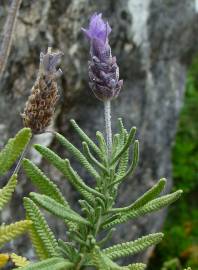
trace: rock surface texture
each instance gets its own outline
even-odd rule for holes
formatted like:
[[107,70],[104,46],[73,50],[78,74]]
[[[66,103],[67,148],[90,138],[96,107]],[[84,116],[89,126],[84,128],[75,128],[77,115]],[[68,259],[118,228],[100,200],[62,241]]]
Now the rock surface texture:
[[[57,130],[65,135],[74,143],[80,147],[80,143],[69,124],[69,119],[74,118],[93,139],[97,130],[103,130],[103,103],[96,100],[88,86],[87,64],[88,54],[88,43],[81,32],[81,27],[88,25],[88,17],[95,11],[103,12],[104,18],[108,18],[113,29],[110,40],[113,50],[113,55],[117,56],[120,72],[120,78],[124,80],[124,86],[119,97],[112,104],[113,109],[112,118],[114,123],[112,130],[116,130],[116,117],[123,117],[126,127],[137,126],[141,149],[139,165],[135,175],[130,179],[126,180],[121,189],[118,204],[123,205],[130,203],[162,177],[167,177],[169,181],[167,190],[171,190],[171,146],[174,140],[179,112],[182,104],[186,78],[186,70],[193,56],[198,48],[197,41],[198,37],[197,20],[197,1],[191,0],[176,1],[172,0],[103,0],[99,1],[83,0],[42,0],[38,1],[27,0],[22,3],[15,33],[14,40],[6,71],[0,85],[0,142],[2,146],[7,139],[22,127],[22,121],[19,114],[23,111],[25,103],[37,74],[40,50],[45,50],[49,43],[65,53],[61,64],[63,75],[59,82],[61,98],[57,107],[57,113],[54,125]],[[113,241],[118,242],[135,239],[139,236],[160,230],[164,219],[164,211],[153,215],[147,216],[119,227]],[[22,195],[26,194],[34,189],[29,182],[21,175],[15,199],[11,204],[11,210],[7,209],[1,217],[7,221],[19,219],[23,214],[23,209],[20,204]],[[77,195],[71,187],[62,179],[60,174],[47,164],[43,163],[44,171],[56,181],[66,195],[68,200],[76,205]],[[64,156],[69,156],[49,135],[39,135],[34,139],[38,142],[47,144]],[[1,0],[0,5],[0,29],[2,29],[7,11],[7,0]],[[49,218],[50,223],[59,235],[66,234],[61,225]],[[19,253],[31,256],[32,252],[27,253],[27,248],[22,241],[17,241],[18,246],[22,249]],[[148,252],[135,257],[136,260],[148,258]],[[88,182],[92,182],[82,170],[81,172]],[[40,162],[39,157],[33,153],[35,161]],[[78,164],[71,160],[75,167],[79,170]]]

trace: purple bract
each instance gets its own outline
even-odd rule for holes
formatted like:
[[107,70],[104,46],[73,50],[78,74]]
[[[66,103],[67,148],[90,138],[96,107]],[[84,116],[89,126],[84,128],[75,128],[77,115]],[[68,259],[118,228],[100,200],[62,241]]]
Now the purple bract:
[[111,56],[111,50],[108,37],[111,31],[109,24],[102,19],[102,14],[95,13],[91,18],[88,29],[82,29],[86,36],[90,42],[90,54],[91,58],[88,63],[89,69],[89,84],[96,97],[103,101],[111,99],[117,97],[120,91],[123,84],[123,80],[119,80],[119,69],[116,62],[116,58]]
[[109,22],[104,22],[102,18],[102,14],[98,14],[96,13],[91,17],[89,27],[90,28],[86,29],[82,28],[82,29],[85,33],[89,39],[97,39],[105,44],[111,31],[111,29],[108,23]]

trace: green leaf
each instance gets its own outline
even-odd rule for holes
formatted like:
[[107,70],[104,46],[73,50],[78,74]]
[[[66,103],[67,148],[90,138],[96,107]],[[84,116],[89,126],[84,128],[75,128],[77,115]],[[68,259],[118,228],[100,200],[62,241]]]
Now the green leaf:
[[97,243],[98,246],[102,246],[103,245],[108,241],[111,239],[113,234],[116,230],[115,228],[111,228],[107,233],[105,237],[101,240],[98,242]]
[[102,156],[103,156],[102,160],[106,160],[108,151],[107,148],[106,142],[102,133],[98,131],[97,130],[96,135],[99,145],[100,151],[102,152]]
[[160,209],[165,207],[174,202],[181,196],[182,192],[182,190],[179,190],[171,194],[169,194],[153,200],[144,205],[143,206],[133,210],[130,210],[125,213],[120,212],[121,217],[116,219],[113,221],[103,226],[104,229],[109,228],[116,225],[127,221],[136,217],[142,216],[148,213],[149,213],[160,210]]
[[84,183],[84,182],[77,173],[78,172],[74,171],[70,165],[69,159],[68,161],[66,158],[65,163],[65,175],[68,179],[76,188],[79,192],[83,194],[83,191],[86,192],[85,197],[86,198],[91,201],[95,201],[95,198],[96,196],[101,198],[104,199],[104,196],[99,192],[94,189],[91,188]]
[[94,250],[87,256],[91,266],[92,264],[96,269],[107,270],[116,270],[120,269],[118,265],[109,259],[105,254],[101,252],[97,246],[96,246]]
[[113,260],[135,254],[142,251],[146,248],[152,245],[155,245],[162,240],[163,236],[163,234],[161,233],[157,233],[155,234],[151,234],[140,238],[134,241],[132,241],[116,245],[113,246],[102,250],[103,253]]
[[125,130],[124,125],[122,119],[123,118],[118,118],[118,123],[119,129],[121,134],[123,134]]
[[112,151],[112,157],[114,157],[119,149],[120,147],[120,136],[121,138],[120,134],[116,134],[113,136]]
[[[34,226],[31,226],[29,229],[29,234],[31,241],[33,247],[36,253],[37,257],[41,260],[47,259],[49,256],[43,244],[42,240],[37,233],[36,228],[35,230]],[[30,219],[27,214],[26,215],[27,219]]]
[[85,142],[82,143],[83,145],[84,152],[89,162],[94,164],[95,165],[100,169],[101,169],[101,171],[108,175],[109,173],[107,169],[92,155],[90,151],[87,143]]
[[55,135],[57,139],[72,155],[74,157],[79,161],[81,165],[85,167],[88,172],[97,179],[100,177],[96,170],[93,167],[88,161],[84,155],[72,144],[68,141],[65,137],[58,133],[55,133]]
[[15,223],[13,223],[9,225],[1,225],[0,228],[0,247],[11,240],[15,239],[17,237],[27,231],[30,226],[32,222],[28,220],[23,220]]
[[58,255],[56,251],[58,245],[54,235],[44,218],[39,209],[36,205],[32,200],[28,198],[24,198],[24,206],[26,210],[27,216],[32,222],[32,226],[40,239],[40,243],[41,243],[43,248],[43,252],[47,254],[48,258],[53,257]]
[[58,202],[64,205],[64,206],[69,207],[69,205],[63,196],[61,192],[55,183],[52,182],[38,167],[29,160],[28,159],[24,159],[23,162],[23,167],[27,175],[35,186],[37,187],[39,191],[45,195],[49,196]]
[[[118,179],[122,179],[123,175],[125,179],[125,176],[129,160],[129,149],[127,149],[121,157],[120,160],[117,172],[117,174],[116,172],[117,176],[116,178]],[[123,141],[122,145],[125,145],[123,144],[127,142],[126,141],[128,137],[127,131],[125,135],[124,133],[123,136],[124,138],[122,139]]]
[[[50,258],[43,261],[39,262],[38,262],[34,264],[29,264],[28,266],[20,268],[22,270],[61,270],[72,269],[73,264],[70,262],[62,258]],[[18,270],[18,268],[14,268],[14,270]]]
[[23,128],[18,132],[14,138],[8,140],[8,141],[4,148],[0,153],[0,176],[4,175],[11,167],[20,155],[30,140],[31,136],[31,130],[28,128]]
[[16,175],[12,175],[10,179],[6,185],[6,186],[1,189],[0,190],[0,209],[1,211],[3,207],[7,204],[11,197],[13,192],[14,192],[17,182],[17,175],[15,174]]
[[133,156],[133,157],[131,165],[127,171],[124,175],[122,174],[123,175],[118,174],[118,177],[116,179],[111,185],[116,185],[120,183],[131,174],[133,173],[137,166],[139,158],[139,143],[137,139],[134,143]]
[[114,157],[111,163],[112,166],[123,154],[130,146],[132,141],[133,141],[134,137],[135,137],[136,129],[134,126],[133,128],[130,129],[132,130],[130,130],[128,138],[126,142],[123,146],[119,153]]
[[74,128],[80,136],[84,142],[85,141],[95,152],[99,157],[101,156],[101,152],[97,145],[90,139],[87,135],[78,125],[75,121],[76,120],[71,119],[73,120],[70,120],[71,123]]
[[56,154],[53,151],[46,147],[44,147],[40,145],[34,145],[35,149],[46,159],[51,163],[59,170],[63,173],[63,174],[80,193],[88,200],[92,202],[96,201],[95,200],[95,196],[98,196],[103,197],[102,194],[87,186],[80,177],[71,167],[68,160],[64,160],[62,159]]
[[142,270],[146,269],[147,265],[146,267],[146,264],[140,263],[133,263],[135,264],[131,264],[127,266],[126,270],[128,269],[129,270]]
[[122,208],[115,208],[110,211],[113,212],[126,212],[132,210],[134,210],[140,207],[141,207],[147,203],[152,200],[156,197],[162,192],[164,188],[166,183],[166,179],[160,179],[157,184],[156,184],[133,203],[130,206]]
[[75,248],[73,243],[71,242],[64,242],[63,240],[59,239],[58,241],[59,247],[60,249],[63,254],[64,255],[72,261],[74,262],[75,261],[80,257],[80,255],[79,251]]
[[[118,122],[119,130],[120,133],[115,135],[114,138],[114,143],[112,149],[112,155],[113,159],[115,157],[117,153],[119,153],[121,149],[122,149],[128,138],[128,133],[126,129],[125,129],[121,118],[118,118]],[[128,151],[126,151],[123,155],[127,156],[126,155],[125,153],[129,152],[129,148]]]
[[70,221],[84,224],[89,225],[89,222],[78,214],[72,210],[69,209],[57,202],[53,199],[45,195],[42,195],[32,192],[31,191],[30,195],[32,199],[42,207],[51,213],[58,217],[63,219],[67,219]]

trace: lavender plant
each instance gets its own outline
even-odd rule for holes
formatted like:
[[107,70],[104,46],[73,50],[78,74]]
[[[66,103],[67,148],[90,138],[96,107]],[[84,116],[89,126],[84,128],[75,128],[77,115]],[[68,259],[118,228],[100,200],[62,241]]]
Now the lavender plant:
[[[157,244],[163,237],[162,233],[149,234],[134,241],[119,244],[104,248],[104,246],[112,236],[116,229],[116,225],[127,222],[135,218],[158,210],[172,203],[181,196],[182,190],[163,196],[159,196],[166,184],[166,180],[162,179],[142,196],[128,206],[120,208],[115,207],[119,186],[129,175],[133,174],[138,162],[139,152],[139,142],[135,139],[136,127],[127,132],[121,119],[118,119],[118,134],[112,135],[111,127],[111,100],[117,97],[124,82],[119,79],[119,70],[115,57],[112,56],[108,38],[111,31],[109,24],[103,20],[101,14],[94,14],[91,18],[88,29],[82,29],[90,42],[90,59],[88,63],[89,75],[89,84],[96,97],[104,103],[106,140],[101,132],[96,132],[97,144],[78,126],[75,121],[71,119],[71,123],[81,139],[83,151],[82,152],[62,135],[57,132],[53,132],[55,139],[71,153],[93,179],[95,186],[90,188],[70,164],[69,160],[62,157],[50,149],[41,145],[34,145],[35,149],[50,163],[58,169],[80,194],[82,198],[78,201],[81,207],[81,214],[74,211],[55,183],[47,176],[30,159],[24,159],[22,165],[28,177],[37,188],[40,193],[31,192],[29,197],[24,198],[24,206],[26,210],[26,218],[32,222],[29,232],[34,247],[39,259],[37,263],[31,263],[20,269],[25,270],[46,270],[51,269],[55,270],[68,269],[72,270],[91,269],[116,270],[122,269],[139,270],[145,269],[146,265],[142,263],[135,263],[125,266],[121,266],[116,263],[117,259],[137,253],[152,245]],[[56,68],[61,53],[52,53],[50,48],[47,53],[41,55],[39,72],[38,77],[34,85],[22,116],[25,126],[31,128],[33,134],[44,133],[54,113],[54,106],[58,97],[56,79],[60,72]],[[47,210],[56,217],[62,219],[66,227],[67,241],[57,239],[45,220],[40,208]],[[132,162],[130,157],[132,154]]]

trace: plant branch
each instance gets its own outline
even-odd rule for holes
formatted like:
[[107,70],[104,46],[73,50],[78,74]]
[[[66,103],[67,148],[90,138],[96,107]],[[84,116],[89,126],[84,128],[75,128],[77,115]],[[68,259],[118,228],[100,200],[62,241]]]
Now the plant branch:
[[4,26],[3,33],[3,38],[0,50],[0,78],[1,78],[5,69],[5,68],[10,51],[12,42],[13,34],[15,29],[16,21],[17,21],[18,11],[20,7],[22,0],[13,0],[11,5],[9,9],[8,15]]

